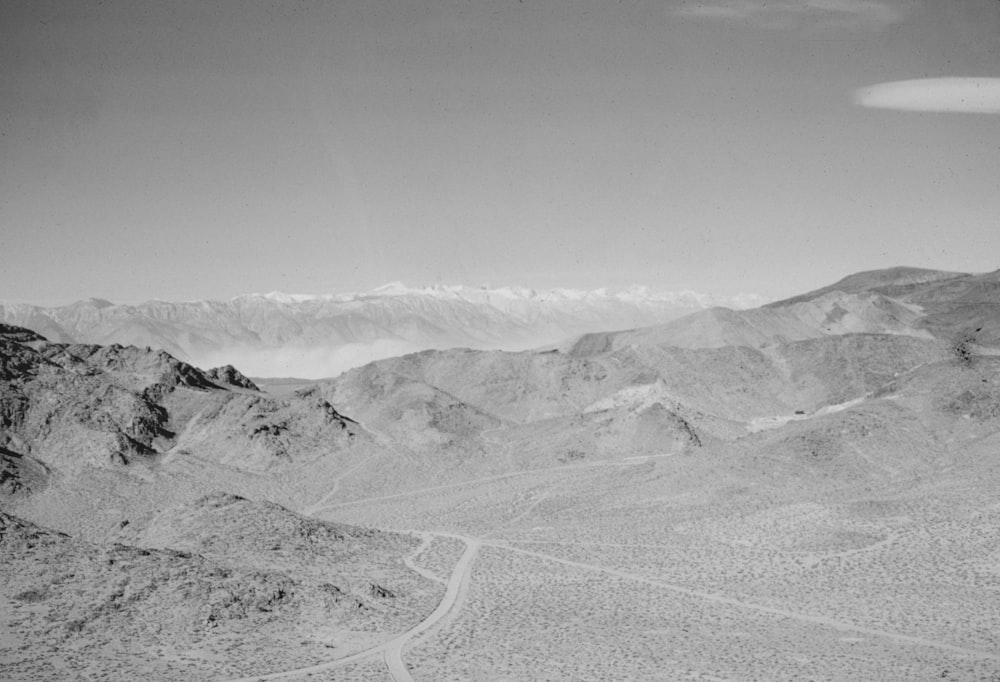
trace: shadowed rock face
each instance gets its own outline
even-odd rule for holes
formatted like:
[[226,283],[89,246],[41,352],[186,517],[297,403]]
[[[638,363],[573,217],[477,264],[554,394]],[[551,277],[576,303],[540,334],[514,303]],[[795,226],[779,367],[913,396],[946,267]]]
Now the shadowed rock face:
[[22,343],[45,341],[45,338],[32,330],[3,323],[0,323],[0,337],[7,341]]
[[[352,423],[321,398],[293,395],[279,400],[259,392],[254,384],[232,366],[206,373],[161,351],[116,345],[52,344],[32,332],[6,326],[0,333],[0,446],[57,467],[73,469],[83,466],[118,466],[141,462],[152,466],[177,447],[191,453],[204,445],[205,456],[222,458],[231,466],[259,469],[296,460],[299,455],[322,442],[332,450],[357,435]],[[225,448],[213,447],[222,440],[228,441]]]
[[[118,347],[69,346],[40,343],[34,338],[32,346],[16,341],[17,335],[6,334],[0,339],[4,380],[0,387],[0,445],[54,464],[124,464],[155,453],[154,442],[159,438],[169,436],[167,412],[155,400],[178,386],[208,384],[198,371],[155,353],[134,352]],[[141,357],[145,362],[137,364],[134,360]]]
[[46,485],[50,470],[43,464],[35,459],[10,450],[6,448],[0,447],[0,501],[29,495],[42,489]]

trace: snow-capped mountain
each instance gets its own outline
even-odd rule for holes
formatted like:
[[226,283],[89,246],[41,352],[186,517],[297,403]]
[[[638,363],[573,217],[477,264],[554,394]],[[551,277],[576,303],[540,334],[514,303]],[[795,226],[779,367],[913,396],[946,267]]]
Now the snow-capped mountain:
[[590,331],[625,329],[665,322],[711,306],[752,307],[765,302],[755,295],[722,297],[690,292],[656,291],[640,285],[621,290],[531,289],[516,287],[493,288],[440,285],[413,289],[395,281],[367,292],[319,295],[272,293],[242,295],[227,301],[147,302],[136,305],[118,305],[102,299],[91,299],[48,309],[26,304],[0,304],[0,320],[34,330],[53,341],[106,344],[116,343],[161,348],[186,361],[203,367],[231,364],[254,376],[325,377],[376,359],[425,349],[455,347],[515,350],[537,347]]

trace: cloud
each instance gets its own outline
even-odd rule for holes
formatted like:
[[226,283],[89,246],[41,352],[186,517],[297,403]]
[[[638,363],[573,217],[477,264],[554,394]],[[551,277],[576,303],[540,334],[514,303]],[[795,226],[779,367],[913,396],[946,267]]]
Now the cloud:
[[929,112],[1000,113],[1000,78],[960,77],[920,79],[882,83],[862,88],[854,92],[854,100],[857,105],[864,107]]
[[879,29],[902,20],[903,15],[898,6],[892,6],[880,0],[703,0],[698,2],[687,2],[675,10],[677,14],[693,18],[713,20],[750,21],[760,25],[777,28],[790,28],[806,21],[817,21],[830,24]]

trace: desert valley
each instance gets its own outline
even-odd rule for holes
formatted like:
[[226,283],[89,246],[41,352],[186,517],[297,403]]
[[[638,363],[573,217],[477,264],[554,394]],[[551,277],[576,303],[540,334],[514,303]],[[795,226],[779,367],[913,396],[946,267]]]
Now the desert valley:
[[[961,680],[1000,681],[1000,272],[970,274],[900,267],[851,275],[825,288],[755,308],[709,307],[663,323],[618,331],[589,326],[582,307],[560,319],[567,338],[529,350],[441,349],[381,359],[323,380],[269,382],[238,366],[196,367],[168,353],[195,339],[176,324],[167,351],[154,342],[181,308],[158,307],[160,318],[101,320],[101,345],[73,336],[66,319],[8,305],[0,332],[0,671],[4,680]],[[343,319],[289,320],[283,334],[318,335],[340,323],[371,341],[378,336],[354,308]],[[198,339],[236,338],[247,332],[208,306],[199,309]],[[453,331],[409,317],[424,340],[456,338]],[[94,320],[106,305],[92,302],[77,308]],[[485,323],[476,315],[464,327],[467,340]]]

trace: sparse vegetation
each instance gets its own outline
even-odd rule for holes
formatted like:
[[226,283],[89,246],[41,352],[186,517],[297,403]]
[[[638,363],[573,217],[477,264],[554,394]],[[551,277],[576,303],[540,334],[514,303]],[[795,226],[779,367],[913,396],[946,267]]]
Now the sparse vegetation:
[[975,347],[977,334],[983,330],[979,327],[974,330],[965,330],[955,337],[952,347],[952,352],[961,365],[971,367],[976,356]]
[[[879,296],[828,291],[751,315],[712,313],[729,339],[752,320],[744,340],[797,330],[808,337],[759,347],[682,348],[665,342],[693,326],[594,336],[568,353],[429,352],[378,362],[280,399],[228,382],[199,384],[197,371],[130,348],[70,347],[7,336],[0,399],[3,510],[0,538],[0,672],[5,680],[59,679],[75,673],[97,679],[225,679],[286,670],[291,679],[383,679],[404,664],[416,680],[518,679],[990,679],[1000,674],[1000,507],[996,493],[1000,472],[1000,356],[965,321],[945,332],[941,306],[916,326],[919,282],[897,286],[908,301],[886,299],[893,284],[879,280]],[[788,320],[805,310],[833,332],[811,336]],[[833,333],[858,322],[894,333]],[[93,455],[120,452],[120,465]]]

